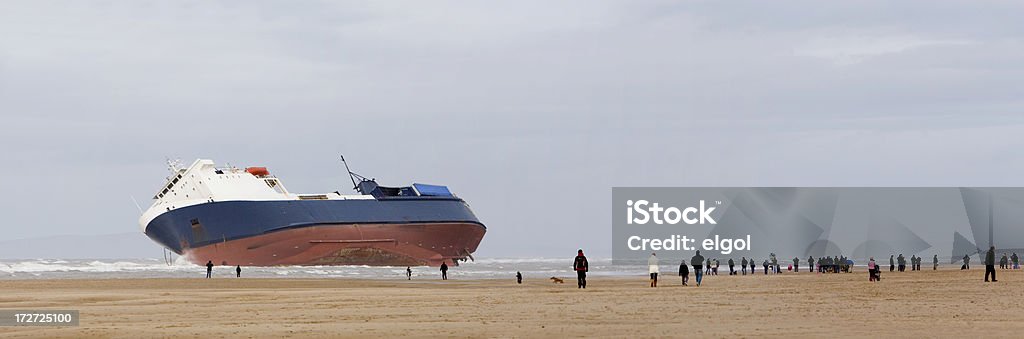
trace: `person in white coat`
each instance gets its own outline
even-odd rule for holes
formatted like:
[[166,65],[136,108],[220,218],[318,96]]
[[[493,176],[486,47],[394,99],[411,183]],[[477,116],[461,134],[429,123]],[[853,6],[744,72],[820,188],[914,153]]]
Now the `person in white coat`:
[[650,284],[651,287],[657,287],[658,275],[659,271],[658,260],[655,253],[652,253],[648,260],[650,279],[651,279]]

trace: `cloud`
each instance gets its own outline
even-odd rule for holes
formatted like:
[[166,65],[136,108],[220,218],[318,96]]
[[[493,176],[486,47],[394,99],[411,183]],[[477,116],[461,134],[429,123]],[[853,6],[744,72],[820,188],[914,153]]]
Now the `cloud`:
[[793,52],[796,56],[819,58],[837,65],[851,65],[861,63],[873,58],[902,53],[914,50],[931,47],[971,45],[972,41],[952,39],[928,38],[911,35],[889,35],[851,34],[847,33],[813,38],[801,45],[796,47]]

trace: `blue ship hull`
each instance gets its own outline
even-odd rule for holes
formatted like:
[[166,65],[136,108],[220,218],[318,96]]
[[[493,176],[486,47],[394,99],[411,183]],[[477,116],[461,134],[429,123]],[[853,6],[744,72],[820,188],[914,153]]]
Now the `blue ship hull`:
[[[442,261],[463,258],[475,251],[486,229],[463,200],[455,197],[422,196],[358,200],[296,200],[211,202],[168,211],[150,221],[145,230],[147,236],[176,253],[190,256],[191,261],[202,264],[208,260],[223,264],[278,265],[283,264],[313,265],[330,264],[418,264],[437,265]],[[350,257],[364,257],[365,262],[338,259],[346,254]],[[281,246],[266,246],[279,241]]]

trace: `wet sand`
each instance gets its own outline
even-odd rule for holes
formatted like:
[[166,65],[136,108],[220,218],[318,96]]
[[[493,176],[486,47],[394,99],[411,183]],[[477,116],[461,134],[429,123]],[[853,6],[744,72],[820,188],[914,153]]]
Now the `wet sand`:
[[1024,271],[999,271],[999,283],[983,284],[983,268],[969,271],[949,270],[895,273],[884,272],[882,282],[868,283],[866,273],[836,274],[786,273],[776,276],[719,276],[706,278],[702,287],[681,287],[677,276],[665,277],[658,288],[649,288],[646,276],[619,278],[590,278],[587,290],[577,290],[574,276],[564,275],[565,284],[555,284],[543,279],[527,279],[523,285],[516,285],[513,278],[502,280],[412,280],[261,279],[0,280],[0,309],[80,309],[80,327],[0,327],[0,337],[146,337],[163,336],[252,337],[335,336],[554,337],[576,336],[643,337],[689,336],[732,337],[772,336],[777,337],[962,337],[983,334],[990,337],[1019,337],[1024,335]]

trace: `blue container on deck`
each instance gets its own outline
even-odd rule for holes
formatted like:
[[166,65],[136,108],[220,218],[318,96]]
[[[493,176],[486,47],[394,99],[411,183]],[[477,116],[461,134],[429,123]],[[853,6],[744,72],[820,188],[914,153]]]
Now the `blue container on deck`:
[[446,186],[435,185],[421,184],[416,183],[412,185],[421,196],[453,196],[453,195]]

